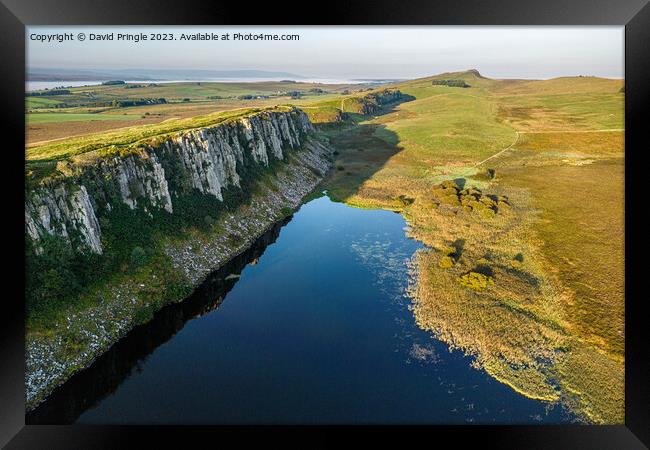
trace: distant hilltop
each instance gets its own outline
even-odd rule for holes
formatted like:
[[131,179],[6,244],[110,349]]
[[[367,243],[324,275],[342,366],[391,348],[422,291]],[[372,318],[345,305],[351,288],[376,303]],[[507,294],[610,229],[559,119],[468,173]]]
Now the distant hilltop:
[[476,76],[478,78],[486,79],[486,77],[482,76],[478,70],[476,69],[469,69],[467,72],[472,74]]

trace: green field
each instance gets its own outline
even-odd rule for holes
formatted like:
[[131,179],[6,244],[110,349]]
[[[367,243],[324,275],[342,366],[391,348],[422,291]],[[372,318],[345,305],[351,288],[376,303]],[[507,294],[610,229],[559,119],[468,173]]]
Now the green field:
[[54,122],[86,121],[107,120],[133,120],[128,115],[106,114],[76,113],[30,113],[26,115],[26,120],[28,124],[38,124]]
[[[290,103],[301,106],[330,101],[337,105],[344,94],[362,91],[378,84],[327,85],[315,83],[289,82],[262,82],[240,83],[218,82],[175,82],[155,84],[150,83],[67,88],[68,94],[52,95],[52,91],[39,91],[37,95],[26,96],[26,136],[28,145],[32,146],[55,139],[92,134],[126,126],[137,126],[181,118],[188,118],[238,108],[258,108]],[[137,101],[144,104],[133,106],[119,102]]]
[[56,105],[64,104],[66,108],[81,107],[91,107],[99,103],[108,103],[118,100],[156,99],[163,98],[169,103],[190,102],[199,102],[208,103],[221,100],[234,99],[241,96],[286,97],[292,92],[298,92],[303,96],[314,97],[328,95],[337,95],[346,90],[358,90],[362,85],[325,85],[317,83],[287,82],[240,82],[236,83],[220,82],[175,82],[158,84],[144,83],[129,83],[124,85],[92,86],[68,88],[69,94],[55,95],[47,95],[47,91],[36,91],[44,96],[30,96],[26,97],[28,108],[46,108]]
[[26,109],[49,108],[53,107],[56,105],[61,103],[61,102],[52,98],[40,97],[26,97]]

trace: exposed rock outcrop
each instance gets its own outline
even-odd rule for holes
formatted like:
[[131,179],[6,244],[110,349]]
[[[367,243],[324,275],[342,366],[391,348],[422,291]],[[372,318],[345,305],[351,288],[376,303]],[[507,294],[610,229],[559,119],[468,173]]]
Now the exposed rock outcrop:
[[384,106],[395,103],[412,100],[412,96],[407,95],[396,89],[385,89],[381,91],[370,93],[361,98],[362,101],[360,113],[366,115],[379,114]]
[[[26,204],[25,215],[27,235],[34,241],[39,241],[44,234],[57,235],[71,242],[73,233],[80,239],[78,243],[86,246],[96,253],[102,253],[100,227],[92,204],[85,186],[68,186],[64,183],[46,183]],[[35,246],[37,253],[40,247]]]
[[98,217],[110,211],[116,202],[120,202],[132,209],[141,209],[147,213],[154,207],[174,214],[174,198],[193,189],[223,201],[223,189],[231,187],[240,187],[240,178],[245,167],[255,164],[268,166],[272,160],[284,160],[287,150],[300,148],[312,126],[304,112],[296,108],[289,110],[266,110],[210,127],[179,132],[159,144],[142,148],[127,155],[110,154],[99,157],[96,162],[88,166],[72,167],[73,175],[51,179],[29,189],[26,196],[25,212],[27,233],[34,243],[34,248],[39,252],[39,243],[45,235],[55,235],[63,238],[78,248],[82,246],[96,253],[102,253],[101,232]]
[[[267,167],[274,161],[282,161],[246,202],[222,212],[212,228],[199,236],[193,233],[160,242],[164,256],[190,287],[199,285],[206,276],[245,250],[277,221],[301,204],[302,199],[314,189],[330,169],[332,150],[309,136],[313,126],[301,110],[260,112],[211,127],[180,132],[154,146],[124,155],[106,155],[86,166],[71,169],[72,175],[48,181],[28,191],[25,213],[27,234],[37,246],[46,235],[60,236],[72,244],[97,253],[102,252],[100,223],[118,206],[148,213],[153,209],[162,214],[177,214],[174,205],[184,192],[195,190],[221,200],[224,188],[239,188],[250,173],[246,170],[256,166]],[[29,333],[26,337],[26,406],[30,411],[77,371],[87,367],[142,320],[138,316],[144,310],[155,311],[169,303],[183,300],[185,294],[165,296],[164,301],[152,299],[148,289],[164,277],[153,268],[147,278],[136,282],[127,277],[107,281],[94,295],[94,302],[83,308],[66,313],[65,333]],[[67,339],[75,335],[72,349]]]

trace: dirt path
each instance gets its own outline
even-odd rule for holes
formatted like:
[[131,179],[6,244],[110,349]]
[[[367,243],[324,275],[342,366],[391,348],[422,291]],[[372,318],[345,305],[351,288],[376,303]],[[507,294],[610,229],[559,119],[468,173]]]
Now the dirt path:
[[539,131],[521,131],[517,133],[524,134],[535,134],[558,133],[586,133],[609,132],[622,132],[626,130],[622,128],[620,129],[608,129],[586,130],[561,130]]
[[470,167],[470,169],[476,168],[477,167],[490,160],[499,156],[508,150],[509,150],[518,142],[520,134],[522,134],[518,131],[516,131],[516,137],[515,139],[510,145],[496,153]]
[[473,169],[481,165],[490,160],[499,156],[509,150],[513,148],[517,143],[521,134],[532,134],[555,133],[584,133],[607,132],[620,132],[625,130],[623,129],[600,129],[598,130],[579,130],[565,131],[561,130],[557,131],[516,131],[516,137],[514,141],[507,147],[494,154],[470,167],[465,173],[469,170]]

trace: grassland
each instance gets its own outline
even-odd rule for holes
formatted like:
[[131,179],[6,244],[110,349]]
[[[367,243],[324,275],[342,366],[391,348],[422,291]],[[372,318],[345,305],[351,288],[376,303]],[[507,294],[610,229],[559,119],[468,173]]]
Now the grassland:
[[31,113],[27,115],[26,120],[28,124],[37,124],[53,122],[83,121],[108,120],[133,120],[128,115],[106,114],[78,113]]
[[[46,141],[84,135],[123,127],[157,123],[170,119],[185,118],[238,108],[253,108],[266,107],[289,102],[298,105],[337,99],[344,93],[366,89],[372,85],[325,85],[317,83],[281,82],[229,83],[225,82],[179,82],[158,84],[144,83],[132,83],[125,85],[91,86],[68,88],[69,94],[60,95],[26,96],[27,129],[26,136],[29,147]],[[166,103],[135,106],[113,106],[114,102],[142,99],[165,99]]]
[[[270,84],[266,90],[256,85],[162,87],[160,96],[189,97],[190,101],[118,109],[134,120],[93,122],[93,127],[117,127],[121,129],[29,145],[27,156],[33,166],[55,163],[58,158],[116,145],[125,146],[184,127],[200,126],[230,117],[234,112],[213,112],[245,107],[254,108],[289,103],[302,107],[338,151],[334,170],[324,185],[332,197],[354,206],[398,210],[410,224],[409,234],[430,247],[415,257],[414,314],[419,325],[450,345],[474,356],[475,365],[525,396],[567,405],[584,421],[599,423],[623,423],[624,383],[623,110],[622,80],[577,77],[538,81],[522,80],[491,80],[471,71],[409,81],[394,86],[415,99],[389,108],[381,115],[366,117],[359,114],[359,92],[341,95],[349,86],[323,87],[328,93],[309,94],[296,100],[281,96],[248,100],[235,99],[234,95],[272,92],[280,87]],[[433,188],[450,179],[461,189],[479,188],[482,197],[497,196],[505,199],[493,214]],[[56,139],[91,122],[60,121],[39,124],[47,131],[28,130],[28,135]],[[150,96],[135,89],[102,86],[103,95]],[[431,84],[433,79],[462,79],[472,87],[458,88]],[[71,114],[113,115],[115,110],[92,111],[80,106],[67,110]],[[120,127],[144,123],[149,125],[132,129]],[[229,97],[211,101],[206,96]]]
[[[340,153],[335,164],[339,167],[325,187],[337,198],[354,206],[399,210],[409,222],[411,235],[427,244],[432,250],[420,252],[414,262],[418,277],[413,287],[414,311],[418,324],[449,344],[475,356],[475,365],[526,396],[567,405],[583,420],[599,423],[623,423],[624,319],[623,273],[623,94],[618,93],[623,81],[581,77],[539,81],[486,79],[472,72],[439,75],[439,79],[464,79],[471,87],[465,89],[431,85],[432,77],[403,83],[395,86],[417,100],[402,104],[386,114],[363,121],[330,137]],[[461,187],[475,187],[487,194],[506,196],[511,206],[486,217],[453,201],[440,202],[432,188],[445,180],[454,180]],[[481,287],[464,282],[472,272],[490,281]]]

